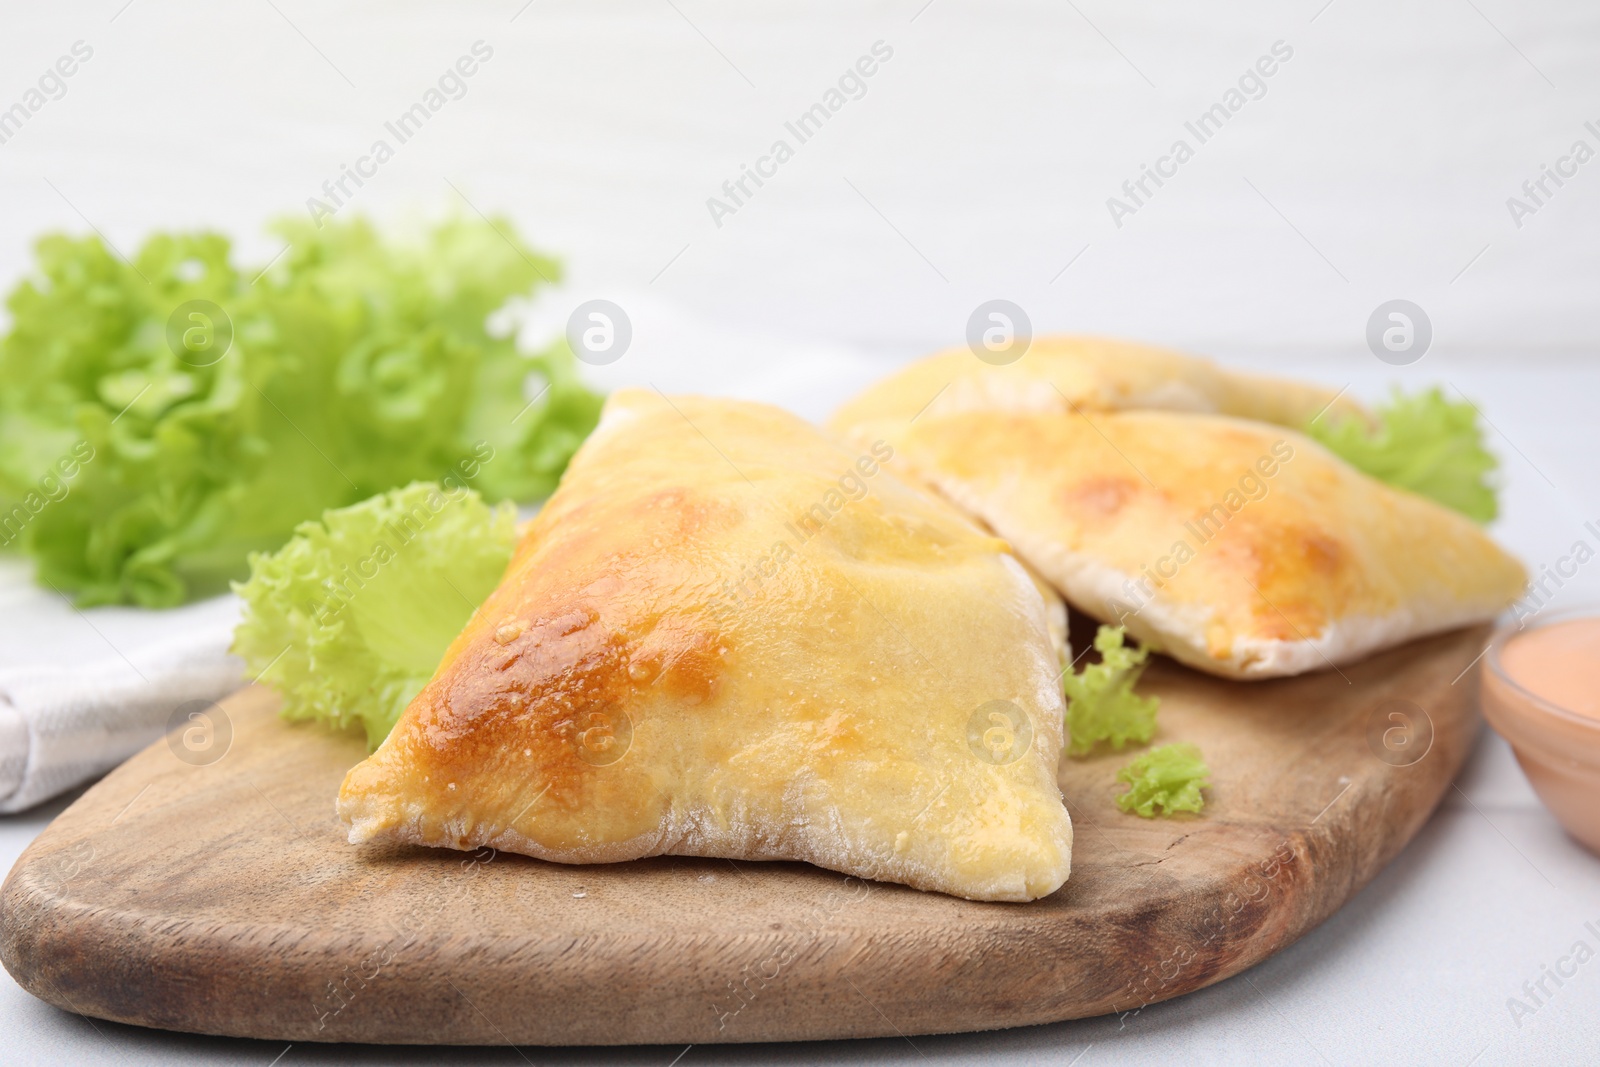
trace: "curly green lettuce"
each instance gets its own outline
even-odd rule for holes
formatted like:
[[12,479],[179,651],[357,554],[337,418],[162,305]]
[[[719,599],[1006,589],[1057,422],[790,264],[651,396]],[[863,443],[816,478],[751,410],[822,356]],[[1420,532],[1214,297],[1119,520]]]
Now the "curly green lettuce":
[[1103,740],[1119,751],[1128,743],[1147,743],[1154,734],[1159,698],[1138,696],[1132,690],[1145,669],[1148,649],[1125,647],[1123,627],[1100,625],[1093,644],[1101,657],[1100,662],[1088,665],[1076,673],[1069,673],[1062,682],[1068,703],[1066,717],[1069,738],[1068,753],[1074,756],[1086,756]]
[[1131,787],[1116,798],[1117,805],[1124,813],[1132,813],[1148,818],[1180,812],[1200,813],[1205,805],[1201,790],[1210,786],[1210,771],[1196,746],[1188,743],[1173,743],[1151,749],[1119,770],[1117,780]]
[[283,694],[281,714],[290,719],[319,721],[335,729],[363,728],[370,747],[376,747],[435,670],[447,648],[502,577],[515,545],[516,509],[506,501],[492,508],[472,490],[417,482],[299,524],[292,538],[274,553],[251,555],[249,580],[233,585],[243,601],[243,618],[235,630],[233,651],[245,660],[251,674]]
[[1424,496],[1484,524],[1493,520],[1498,512],[1497,494],[1490,478],[1498,460],[1486,449],[1478,409],[1468,401],[1450,401],[1438,387],[1408,397],[1396,389],[1388,402],[1377,408],[1375,426],[1356,416],[1334,421],[1315,420],[1307,429],[1308,434],[1358,469],[1382,481]]
[[387,239],[363,219],[321,226],[294,220],[275,227],[288,247],[266,270],[236,270],[227,239],[216,234],[156,235],[127,263],[95,237],[47,236],[37,243],[37,270],[7,297],[12,326],[0,345],[0,544],[33,556],[40,581],[74,596],[79,604],[129,603],[159,608],[218,591],[246,573],[249,553],[274,549],[304,520],[415,480],[456,478],[496,500],[546,497],[597,418],[601,399],[583,385],[564,341],[530,358],[488,327],[491,313],[560,273],[558,266],[527,249],[504,223],[452,220],[411,242]]

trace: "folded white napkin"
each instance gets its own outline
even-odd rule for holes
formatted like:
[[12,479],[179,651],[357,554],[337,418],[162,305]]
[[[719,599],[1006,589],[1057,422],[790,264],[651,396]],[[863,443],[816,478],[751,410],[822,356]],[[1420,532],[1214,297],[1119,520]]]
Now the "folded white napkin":
[[210,623],[128,652],[73,665],[56,663],[0,670],[0,813],[20,811],[104,773],[166,733],[173,719],[187,725],[187,713],[201,703],[217,700],[245,684],[244,664],[226,651],[232,639],[230,629]]
[[30,561],[11,555],[0,557],[0,814],[23,810],[97,777],[164,734],[175,711],[181,718],[245,684],[245,665],[227,652],[241,608],[237,597],[225,595],[168,610],[154,611],[122,606],[79,609],[57,591],[37,583]]

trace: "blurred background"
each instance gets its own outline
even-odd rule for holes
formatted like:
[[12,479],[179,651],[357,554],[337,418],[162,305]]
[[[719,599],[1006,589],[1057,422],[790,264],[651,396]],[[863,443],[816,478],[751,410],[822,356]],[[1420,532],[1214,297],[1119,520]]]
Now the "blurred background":
[[[647,296],[725,325],[902,355],[950,343],[977,302],[1001,295],[1027,307],[1037,329],[1111,333],[1223,352],[1362,354],[1365,318],[1380,301],[1403,296],[1428,310],[1440,360],[1477,353],[1584,354],[1600,339],[1600,325],[1583,313],[1599,287],[1600,164],[1584,168],[1518,228],[1505,202],[1581,138],[1600,146],[1584,122],[1600,120],[1600,9],[1577,0],[1249,3],[707,2],[307,3],[295,0],[225,4],[111,0],[100,4],[12,5],[0,43],[5,107],[80,39],[94,51],[66,88],[0,147],[0,277],[17,275],[40,228],[93,226],[124,247],[154,228],[223,227],[261,260],[277,250],[261,232],[263,219],[298,210],[382,137],[397,150],[351,201],[351,210],[383,216],[471,204],[510,215],[534,244],[566,260],[574,288]],[[878,41],[893,55],[748,203],[716,224],[705,202],[760,157]],[[385,128],[479,40],[493,56],[411,141],[399,146]],[[1184,130],[1279,41],[1292,55],[1206,144]],[[1182,136],[1196,156],[1118,228],[1105,203]]]
[[[241,261],[264,263],[281,249],[265,221],[335,203],[323,187],[358,165],[374,173],[336,208],[385,221],[451,212],[507,215],[531,244],[565,262],[567,283],[543,299],[534,326],[554,333],[581,300],[606,297],[627,309],[635,334],[628,356],[591,377],[774,398],[815,418],[884,366],[959,341],[977,304],[1000,297],[1024,307],[1036,330],[1117,334],[1315,376],[1375,396],[1388,384],[1454,383],[1487,406],[1506,464],[1523,468],[1506,498],[1507,534],[1537,562],[1570,546],[1569,530],[1517,529],[1518,495],[1536,492],[1576,524],[1600,485],[1578,427],[1597,388],[1600,162],[1561,164],[1579,139],[1600,150],[1600,8],[1576,0],[1250,3],[707,2],[308,3],[276,0],[231,5],[117,0],[101,4],[11,5],[0,42],[4,108],[80,41],[94,54],[0,145],[0,280],[14,285],[41,230],[98,231],[127,253],[153,230],[212,227],[233,235]],[[1404,368],[1378,363],[1365,342],[1369,315],[1393,298],[1424,308],[1434,335],[1425,359]],[[488,57],[403,144],[387,129],[475,47]],[[876,50],[887,54],[803,144],[787,128]],[[1187,128],[1234,90],[1240,106],[1203,143]],[[1138,203],[1122,188],[1156,165],[1177,172]],[[737,204],[723,188],[757,166],[776,173]],[[1512,393],[1503,383],[1548,369],[1557,379]],[[1275,71],[1239,92],[1240,79],[1276,51]],[[1183,164],[1159,163],[1182,138],[1194,152]],[[394,156],[361,165],[381,139]],[[793,158],[762,163],[782,138]],[[1555,185],[1545,167],[1577,172]]]

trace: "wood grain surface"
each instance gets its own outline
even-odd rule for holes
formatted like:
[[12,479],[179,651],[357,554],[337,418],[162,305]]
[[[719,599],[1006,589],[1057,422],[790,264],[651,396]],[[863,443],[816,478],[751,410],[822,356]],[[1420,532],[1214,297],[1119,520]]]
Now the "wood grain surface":
[[1140,687],[1163,698],[1158,741],[1196,741],[1215,772],[1204,816],[1146,820],[1117,811],[1115,773],[1131,753],[1063,761],[1059,779],[1077,830],[1072,878],[1059,893],[1031,904],[975,903],[794,864],[669,858],[572,868],[503,853],[349,846],[332,805],[343,772],[364,754],[360,741],[280,722],[269,690],[247,689],[211,712],[233,734],[221,759],[194,766],[163,740],[127,762],[69,807],[22,856],[0,891],[0,960],[26,990],[61,1008],[106,1019],[185,1031],[287,1040],[486,1044],[597,1044],[812,1039],[981,1030],[1132,1010],[1218,982],[1281,949],[1338,908],[1406,844],[1428,817],[1464,760],[1479,725],[1468,668],[1487,640],[1483,627],[1416,642],[1351,667],[1285,680],[1236,684],[1159,661]]

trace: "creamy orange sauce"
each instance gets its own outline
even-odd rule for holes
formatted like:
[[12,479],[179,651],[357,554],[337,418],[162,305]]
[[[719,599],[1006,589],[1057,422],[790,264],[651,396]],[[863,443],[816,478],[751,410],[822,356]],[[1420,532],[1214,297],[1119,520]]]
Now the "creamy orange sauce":
[[1567,620],[1531,630],[1510,640],[1501,653],[1501,661],[1507,675],[1520,686],[1557,707],[1600,720],[1600,617]]

